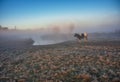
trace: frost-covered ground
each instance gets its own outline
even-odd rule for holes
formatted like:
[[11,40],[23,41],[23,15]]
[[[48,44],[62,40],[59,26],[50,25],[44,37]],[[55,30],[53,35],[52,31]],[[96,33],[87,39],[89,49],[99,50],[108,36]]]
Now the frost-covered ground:
[[97,40],[98,41],[93,41],[83,42],[82,40],[79,44],[77,41],[69,41],[57,44],[49,45],[38,45],[29,47],[19,48],[1,48],[0,51],[0,81],[6,82],[5,80],[10,79],[12,80],[10,81],[17,80],[24,82],[120,82],[120,41],[104,41],[106,40],[101,41]]

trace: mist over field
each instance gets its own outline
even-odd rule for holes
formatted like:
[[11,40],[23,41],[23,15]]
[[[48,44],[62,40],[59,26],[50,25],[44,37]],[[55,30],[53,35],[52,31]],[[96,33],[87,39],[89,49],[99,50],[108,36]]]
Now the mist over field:
[[[43,45],[54,44],[63,42],[68,41],[74,41],[77,39],[74,37],[74,33],[80,33],[78,34],[83,33],[87,31],[83,31],[86,29],[76,28],[75,26],[71,25],[71,26],[65,28],[55,27],[45,28],[41,29],[21,30],[1,30],[0,33],[0,42],[3,46],[5,44],[6,46],[6,42],[8,44],[14,44],[18,45],[20,43],[16,41],[20,41],[25,41],[29,39],[33,40],[33,42],[34,40],[33,45]],[[90,30],[88,30],[88,39],[89,41],[94,40],[118,40],[120,39],[119,34],[120,36],[119,30],[120,29],[112,31],[112,29],[107,31],[103,30],[105,31],[99,31],[93,32],[97,29],[93,29],[93,31]],[[15,41],[17,42],[15,44],[14,41]],[[11,43],[12,42],[14,43]]]

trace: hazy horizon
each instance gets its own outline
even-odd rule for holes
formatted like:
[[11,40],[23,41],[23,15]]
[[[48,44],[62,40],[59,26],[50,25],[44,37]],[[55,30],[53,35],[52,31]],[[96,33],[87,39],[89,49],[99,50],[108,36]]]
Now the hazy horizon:
[[38,29],[43,28],[58,27],[64,29],[68,27],[69,27],[69,25],[73,24],[76,29],[79,29],[83,31],[92,32],[101,31],[99,32],[106,31],[104,32],[111,31],[110,32],[114,30],[119,29],[120,25],[119,23],[120,19],[120,15],[119,6],[120,1],[118,0],[77,0],[0,0],[0,10],[1,8],[0,14],[1,12],[0,19],[0,25],[4,27],[9,27],[7,28],[12,29],[16,26],[17,29]]

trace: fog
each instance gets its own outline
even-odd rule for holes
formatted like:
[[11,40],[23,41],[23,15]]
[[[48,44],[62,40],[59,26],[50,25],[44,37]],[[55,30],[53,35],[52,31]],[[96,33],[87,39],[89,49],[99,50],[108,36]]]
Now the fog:
[[[53,26],[45,28],[41,28],[32,30],[13,30],[15,29],[7,30],[0,30],[0,45],[9,44],[15,44],[16,46],[18,45],[22,45],[18,42],[22,41],[23,43],[24,41],[32,39],[34,41],[33,45],[43,45],[54,44],[66,41],[72,41],[77,39],[74,37],[74,33],[80,33],[87,32],[89,35],[89,40],[92,40],[96,38],[99,39],[103,38],[106,39],[108,38],[113,39],[119,39],[119,37],[120,33],[118,31],[116,36],[114,32],[114,35],[112,34],[115,30],[116,28],[110,30],[107,28],[103,29],[105,30],[98,28],[96,29],[92,28],[94,29],[88,28],[86,30],[85,26],[84,28],[76,28],[78,27],[73,24],[71,24],[69,25],[68,26],[64,28],[59,26]],[[105,34],[108,33],[110,34]]]
[[[71,27],[66,29],[66,31],[64,30],[66,32],[63,32],[63,30],[56,26],[52,27],[54,28],[45,28],[41,29],[29,30],[0,30],[0,44],[4,45],[4,44],[8,43],[6,44],[10,43],[8,44],[14,44],[13,42],[21,41],[29,39],[32,39],[34,41],[33,45],[42,45],[53,44],[62,42],[70,40],[73,40],[74,39],[73,34],[73,30],[74,30],[73,26],[71,29]],[[16,45],[18,44],[20,43],[16,43]]]

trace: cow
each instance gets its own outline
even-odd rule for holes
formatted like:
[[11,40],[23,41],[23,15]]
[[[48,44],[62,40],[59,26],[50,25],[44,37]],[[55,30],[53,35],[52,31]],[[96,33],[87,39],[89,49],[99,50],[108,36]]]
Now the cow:
[[75,37],[80,40],[83,39],[87,41],[88,39],[88,34],[85,32],[80,34],[76,33],[74,34],[74,38]]

